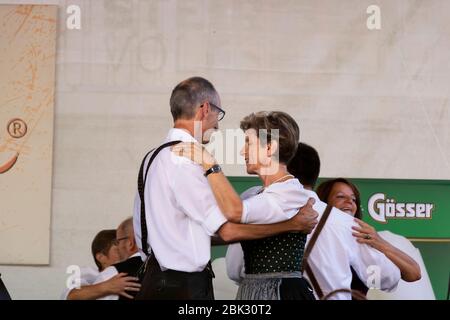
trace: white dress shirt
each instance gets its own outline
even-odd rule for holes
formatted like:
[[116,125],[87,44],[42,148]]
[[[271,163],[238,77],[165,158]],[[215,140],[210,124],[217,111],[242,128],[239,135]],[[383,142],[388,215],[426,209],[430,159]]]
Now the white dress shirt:
[[[93,284],[96,284],[104,282],[112,278],[118,274],[118,270],[113,266],[109,266],[99,273],[95,280]],[[99,298],[96,300],[117,300],[119,299],[119,295],[110,295]],[[134,253],[136,254],[131,255],[128,259],[139,256],[141,255],[138,253]]]
[[[203,270],[210,259],[211,245],[211,236],[227,221],[221,212],[202,169],[200,165],[198,165],[186,158],[177,156],[167,147],[160,152],[153,162],[149,170],[144,192],[146,217],[148,233],[148,243],[163,270],[169,269],[187,272],[198,272]],[[139,194],[136,194],[133,220],[136,240],[143,258],[146,259],[141,247],[140,202]],[[195,142],[194,138],[185,130],[173,128],[169,132],[165,142],[177,140],[188,142]],[[146,161],[146,166],[150,158],[150,154]]]
[[[379,283],[382,290],[391,291],[395,289],[400,279],[400,271],[385,255],[367,245],[357,243],[353,236],[351,227],[356,224],[351,216],[335,208],[334,207],[309,257],[309,264],[322,290],[325,295],[336,289],[350,289],[352,277],[350,266],[354,268],[361,280],[366,283],[373,273],[371,266],[375,266],[380,276]],[[245,270],[241,245],[237,243],[229,246],[226,257],[227,271],[229,278],[240,283]],[[326,208],[326,203],[321,202],[314,191],[304,190],[309,197],[313,197],[316,201],[313,207],[319,214],[319,220]],[[347,300],[352,298],[349,293],[338,293],[329,299]],[[244,194],[247,198],[253,192],[253,188]],[[307,238],[307,245],[312,233]],[[265,219],[264,223],[271,223]]]

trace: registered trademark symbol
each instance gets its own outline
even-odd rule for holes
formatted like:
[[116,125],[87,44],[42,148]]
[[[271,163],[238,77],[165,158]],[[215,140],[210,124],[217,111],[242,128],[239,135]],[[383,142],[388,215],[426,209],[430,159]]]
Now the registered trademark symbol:
[[27,131],[27,127],[26,123],[22,120],[18,118],[17,118],[10,120],[7,125],[7,130],[10,136],[16,139],[21,138],[26,135]]

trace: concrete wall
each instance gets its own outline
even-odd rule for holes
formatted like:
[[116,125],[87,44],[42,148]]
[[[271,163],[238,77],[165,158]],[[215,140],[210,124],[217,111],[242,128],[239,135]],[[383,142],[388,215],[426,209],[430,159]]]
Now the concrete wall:
[[[257,110],[283,110],[293,115],[300,124],[303,140],[315,146],[320,152],[323,164],[322,176],[337,176],[383,178],[450,179],[450,135],[449,94],[450,66],[447,59],[450,46],[449,2],[436,0],[423,1],[403,0],[392,1],[340,0],[315,1],[261,0],[246,1],[230,0],[169,0],[163,1],[63,0],[34,2],[60,5],[60,28],[58,37],[51,242],[51,261],[49,266],[0,266],[4,280],[15,299],[57,299],[64,286],[68,264],[93,265],[89,252],[91,241],[97,230],[114,227],[131,213],[139,162],[148,149],[160,143],[171,124],[168,102],[171,89],[181,80],[193,75],[201,75],[211,80],[220,93],[227,112],[221,128],[236,128],[244,115]],[[67,30],[66,25],[66,6],[77,3],[81,8],[82,30]],[[381,30],[367,30],[367,6],[375,3],[381,7]],[[225,166],[228,175],[245,175],[242,166]],[[1,0],[0,3],[31,3],[27,1]]]

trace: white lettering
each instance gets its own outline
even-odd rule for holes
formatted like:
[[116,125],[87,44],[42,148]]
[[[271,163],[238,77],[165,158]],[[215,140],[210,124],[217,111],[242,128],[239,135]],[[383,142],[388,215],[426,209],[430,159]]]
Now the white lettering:
[[371,15],[367,18],[366,24],[368,29],[371,30],[380,30],[381,28],[381,11],[379,6],[375,5],[369,5],[371,6],[367,7],[366,13]]
[[380,267],[376,265],[372,265],[368,267],[366,271],[369,276],[368,277],[366,282],[366,286],[369,288],[374,289],[380,289],[381,287],[381,275],[380,277],[381,272]]
[[[376,221],[383,223],[386,223],[385,215],[384,210],[384,205],[379,202],[385,199],[385,195],[381,193],[377,193],[372,196],[369,200],[368,204],[368,208],[370,216]],[[375,205],[376,207],[379,210],[375,210]]]
[[390,201],[389,198],[386,202],[385,207],[386,205],[386,217],[395,217],[395,203],[394,205],[392,198]]
[[381,193],[376,193],[370,197],[368,204],[369,213],[372,218],[376,221],[380,222],[385,223],[387,218],[405,218],[420,219],[431,218],[433,209],[434,209],[434,204],[428,203],[398,203],[393,199],[388,199],[385,194]]
[[426,208],[425,204],[421,203],[416,205],[416,217],[419,218],[425,218],[425,206]]
[[212,308],[213,307],[198,307],[188,306],[188,304],[187,304],[183,307],[179,307],[178,314],[183,315],[205,315],[207,319],[211,314]]
[[431,214],[433,210],[434,206],[433,204],[428,204],[427,202],[426,207],[426,218],[430,218],[431,216]]
[[415,205],[414,203],[409,203],[407,204],[406,205],[406,212],[407,210],[406,217],[409,218],[414,217],[415,215],[414,209]]
[[398,203],[396,207],[397,215],[397,217],[404,217],[405,215],[405,204],[403,203]]
[[67,274],[71,274],[68,278],[66,282],[66,287],[69,289],[75,289],[73,288],[79,289],[81,286],[81,270],[79,266],[77,265],[71,265],[67,267],[66,272]]
[[67,7],[66,12],[66,13],[70,15],[68,16],[66,21],[66,25],[69,30],[73,30],[75,29],[80,30],[81,28],[81,10],[79,6],[77,5],[71,5]]

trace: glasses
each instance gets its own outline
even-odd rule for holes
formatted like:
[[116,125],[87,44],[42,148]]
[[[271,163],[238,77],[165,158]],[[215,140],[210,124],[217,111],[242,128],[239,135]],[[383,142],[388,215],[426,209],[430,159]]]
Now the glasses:
[[126,237],[118,238],[113,241],[114,245],[118,245],[120,242],[121,241],[129,238],[128,236]]
[[[213,108],[217,110],[218,114],[218,121],[220,121],[224,118],[225,114],[225,111],[221,108],[214,104],[210,102],[208,102]],[[200,106],[203,107],[203,106],[204,105]]]

